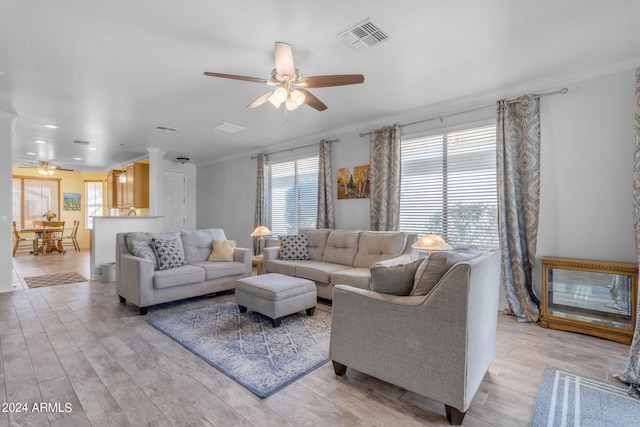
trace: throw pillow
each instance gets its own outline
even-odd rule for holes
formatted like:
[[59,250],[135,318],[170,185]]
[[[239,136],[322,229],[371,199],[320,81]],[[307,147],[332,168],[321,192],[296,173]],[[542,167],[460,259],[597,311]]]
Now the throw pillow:
[[152,238],[151,244],[156,256],[159,270],[164,270],[181,266],[186,265],[185,257],[180,240],[178,239],[166,239]]
[[474,258],[482,253],[475,247],[465,247],[451,250],[451,251],[442,251],[433,252],[425,259],[417,270],[414,279],[414,284],[412,289],[410,295],[427,295],[436,285],[451,267],[459,262],[466,261]]
[[308,244],[309,242],[307,234],[299,234],[301,235],[279,236],[280,244],[280,253],[279,258],[283,260],[308,260],[309,258]]
[[424,260],[420,259],[410,263],[389,267],[379,266],[375,266],[370,269],[371,277],[370,290],[376,292],[401,296],[408,296],[413,288],[416,271]]
[[233,258],[234,250],[236,245],[236,241],[230,240],[215,240],[215,238],[212,242],[212,249],[210,254],[208,258],[209,261],[219,261],[232,262]]
[[153,264],[153,270],[159,270],[157,259],[154,250],[148,242],[137,241],[132,242],[133,255],[137,257],[145,259],[149,261]]

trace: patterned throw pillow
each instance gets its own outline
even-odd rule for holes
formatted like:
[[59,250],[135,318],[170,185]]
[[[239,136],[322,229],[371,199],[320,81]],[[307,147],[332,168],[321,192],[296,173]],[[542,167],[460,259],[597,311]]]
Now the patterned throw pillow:
[[185,256],[181,244],[178,239],[164,239],[152,238],[152,242],[151,244],[156,255],[159,270],[164,270],[181,266],[186,265]]
[[212,250],[208,258],[208,261],[219,261],[232,262],[233,260],[234,249],[236,245],[236,241],[230,240],[215,240],[215,238],[212,242]]
[[133,241],[132,244],[132,251],[134,256],[145,259],[150,261],[153,265],[154,270],[159,270],[157,259],[154,251],[150,244],[151,243],[139,241]]
[[300,235],[279,236],[280,244],[280,253],[279,258],[283,260],[309,260],[308,243],[308,237],[305,233]]

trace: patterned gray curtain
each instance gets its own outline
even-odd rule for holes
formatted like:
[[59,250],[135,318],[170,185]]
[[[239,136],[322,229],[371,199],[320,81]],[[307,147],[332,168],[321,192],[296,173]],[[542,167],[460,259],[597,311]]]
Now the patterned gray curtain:
[[318,176],[318,203],[316,228],[321,229],[331,229],[335,228],[334,219],[333,196],[333,182],[331,164],[331,141],[325,140],[320,141]]
[[[266,224],[266,212],[264,188],[265,188],[264,181],[265,183],[265,155],[260,153],[257,157],[257,168],[256,191],[254,218],[254,228]],[[259,237],[253,237],[253,246],[254,254],[260,253],[260,242]]]
[[[638,258],[640,263],[640,68],[636,68],[636,72],[635,135],[634,178],[633,187],[633,207],[634,229]],[[637,315],[634,335],[630,349],[629,356],[626,366],[623,372],[614,376],[618,379],[630,385],[628,393],[635,398],[640,399],[640,316]],[[638,307],[636,313],[640,315],[640,290],[639,288]]]
[[537,241],[540,182],[540,124],[539,97],[532,95],[526,95],[514,100],[502,100],[498,102],[496,139],[497,147],[498,203],[499,238],[502,255],[502,277],[508,302],[513,313],[522,322],[538,322],[540,313],[539,302],[533,292],[532,283],[532,274],[534,266]]
[[400,130],[397,124],[370,131],[370,230],[394,231],[398,229],[399,221],[400,187]]

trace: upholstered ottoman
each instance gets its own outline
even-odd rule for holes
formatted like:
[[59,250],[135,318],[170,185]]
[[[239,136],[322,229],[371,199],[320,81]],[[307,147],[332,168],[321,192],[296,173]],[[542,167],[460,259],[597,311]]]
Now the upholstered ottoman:
[[235,297],[241,313],[245,313],[248,308],[271,318],[274,327],[280,327],[282,317],[305,310],[308,316],[313,316],[317,302],[316,289],[315,283],[310,280],[288,276],[277,273],[269,273],[263,275],[248,277],[236,281]]

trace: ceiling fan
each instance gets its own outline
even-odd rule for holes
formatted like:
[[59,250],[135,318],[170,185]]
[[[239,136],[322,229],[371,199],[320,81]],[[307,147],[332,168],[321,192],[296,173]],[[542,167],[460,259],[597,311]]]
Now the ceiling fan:
[[36,165],[18,166],[24,168],[38,168],[38,173],[46,176],[53,175],[56,170],[65,171],[73,171],[73,169],[68,169],[64,168],[54,165],[47,161],[39,161],[37,167]]
[[292,49],[289,44],[282,42],[275,42],[275,69],[271,71],[271,79],[265,79],[243,76],[210,72],[203,72],[208,76],[262,83],[279,87],[262,95],[249,104],[247,108],[254,108],[269,101],[278,109],[283,102],[288,110],[294,110],[304,103],[320,111],[326,110],[327,106],[304,88],[315,88],[339,86],[364,83],[364,76],[360,74],[349,74],[303,77],[300,72],[295,66]]

